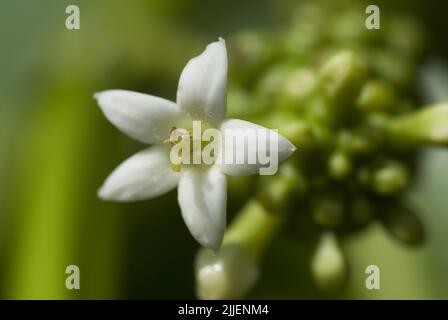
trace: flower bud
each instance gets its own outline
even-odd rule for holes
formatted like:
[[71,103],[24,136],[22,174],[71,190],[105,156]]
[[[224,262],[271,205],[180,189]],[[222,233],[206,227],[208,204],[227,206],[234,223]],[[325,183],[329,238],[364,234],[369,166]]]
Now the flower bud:
[[395,144],[403,144],[404,142],[417,143],[417,144],[426,143],[440,145],[448,145],[448,103],[440,103],[427,107],[426,107],[412,113],[391,119],[388,125],[388,132]]
[[359,96],[357,100],[357,105],[361,110],[368,111],[388,111],[392,106],[393,108],[395,98],[393,89],[387,83],[379,81],[372,81],[365,84],[362,88]]
[[339,151],[335,151],[330,157],[328,161],[328,168],[329,174],[333,177],[337,179],[342,179],[348,176],[350,173],[352,169],[352,165],[351,161],[348,156],[344,153]]
[[279,213],[288,209],[294,198],[305,193],[307,186],[305,178],[302,175],[291,163],[286,163],[280,167],[280,171],[274,177],[268,176],[260,176],[258,185],[259,189],[258,198],[265,208],[273,212]]
[[295,145],[302,151],[306,151],[312,149],[316,144],[312,131],[308,123],[301,119],[296,114],[292,112],[286,111],[280,112],[278,111],[274,114],[268,114],[264,117],[259,119],[259,123],[267,127],[272,128],[278,128],[280,134],[282,135],[290,141]]
[[315,142],[310,128],[305,122],[299,120],[291,119],[288,121],[284,121],[283,125],[279,126],[279,132],[293,144],[299,147],[301,152],[306,151],[311,149],[315,146]]
[[212,250],[206,249],[201,249],[198,254],[195,267],[196,273],[196,286],[197,294],[200,299],[236,299],[241,298],[256,281],[260,272],[253,258],[242,245],[235,243],[223,245],[220,251],[216,255]]
[[409,180],[409,174],[407,168],[402,164],[396,161],[388,161],[372,172],[371,182],[374,190],[380,194],[387,195],[394,194],[402,191],[408,186]]
[[315,87],[316,83],[316,79],[315,75],[311,70],[302,68],[291,71],[285,80],[282,92],[282,98],[283,104],[293,107],[298,107],[313,91]]
[[355,95],[364,82],[367,74],[367,69],[363,61],[352,51],[343,51],[330,58],[323,66],[320,72],[320,78],[324,87],[324,88],[329,95],[339,100],[345,101]]
[[393,237],[403,243],[414,246],[422,243],[424,239],[424,231],[422,223],[416,214],[408,208],[402,206],[396,205],[387,207],[382,218],[382,223]]
[[238,299],[245,295],[257,280],[259,273],[259,269],[258,262],[283,220],[283,215],[269,213],[265,209],[257,200],[250,200],[243,208],[234,220],[226,232],[224,238],[223,245],[217,254],[212,251],[207,249],[202,248],[197,256],[195,267],[197,294],[202,299]]
[[339,134],[337,140],[338,147],[344,152],[348,154],[362,154],[371,153],[375,151],[381,143],[383,138],[381,131],[375,128],[368,126],[364,126],[366,127],[361,127],[350,130],[342,130]]
[[338,245],[336,237],[333,233],[325,233],[322,234],[316,251],[311,261],[311,269],[314,280],[320,289],[324,292],[329,293],[333,293],[341,288],[345,283],[347,275],[347,268],[345,259]]

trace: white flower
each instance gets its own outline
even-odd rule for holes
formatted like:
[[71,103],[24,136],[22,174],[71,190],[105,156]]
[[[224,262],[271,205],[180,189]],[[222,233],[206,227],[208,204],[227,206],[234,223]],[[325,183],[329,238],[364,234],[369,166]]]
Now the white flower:
[[[168,139],[173,128],[189,128],[194,120],[198,120],[210,127],[222,130],[227,127],[244,129],[249,128],[263,128],[249,122],[235,119],[225,120],[227,81],[227,54],[224,39],[210,44],[201,55],[190,60],[184,69],[180,77],[177,94],[177,103],[153,96],[135,92],[120,90],[110,90],[97,93],[95,97],[106,118],[121,130],[133,138],[145,143],[154,145],[132,156],[115,169],[97,193],[101,199],[119,201],[134,201],[152,198],[168,192],[178,185],[178,200],[184,220],[191,233],[201,245],[217,250],[221,244],[226,223],[226,178],[224,174],[233,175],[245,175],[255,173],[254,169],[257,165],[228,164],[222,165],[215,163],[211,165],[198,164],[184,165],[180,168],[174,167],[170,160],[170,146],[163,143]],[[274,137],[278,140],[278,160],[282,161],[291,155],[295,148],[287,139],[275,133]]]

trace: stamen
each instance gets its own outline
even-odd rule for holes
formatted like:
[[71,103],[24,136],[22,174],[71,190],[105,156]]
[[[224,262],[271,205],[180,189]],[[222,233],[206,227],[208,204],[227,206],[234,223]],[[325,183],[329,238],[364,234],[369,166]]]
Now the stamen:
[[179,164],[175,164],[171,163],[171,167],[174,172],[180,172],[181,170],[181,165]]

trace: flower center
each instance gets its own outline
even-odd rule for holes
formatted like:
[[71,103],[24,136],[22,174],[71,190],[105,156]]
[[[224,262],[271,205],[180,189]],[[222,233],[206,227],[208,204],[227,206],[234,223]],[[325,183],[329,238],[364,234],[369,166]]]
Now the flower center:
[[170,137],[164,141],[164,144],[172,145],[170,153],[170,161],[173,170],[177,172],[181,170],[182,165],[210,165],[214,163],[220,143],[220,131],[200,121],[194,120],[190,129],[173,127],[169,130]]

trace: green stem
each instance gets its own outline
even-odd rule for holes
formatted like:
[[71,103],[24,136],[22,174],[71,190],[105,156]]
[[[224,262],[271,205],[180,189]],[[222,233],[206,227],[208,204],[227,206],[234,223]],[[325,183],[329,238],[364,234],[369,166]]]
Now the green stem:
[[224,245],[232,243],[241,243],[253,257],[256,260],[260,259],[266,247],[281,225],[284,219],[284,215],[267,212],[263,206],[256,200],[251,200],[245,205],[227,231],[224,238]]

